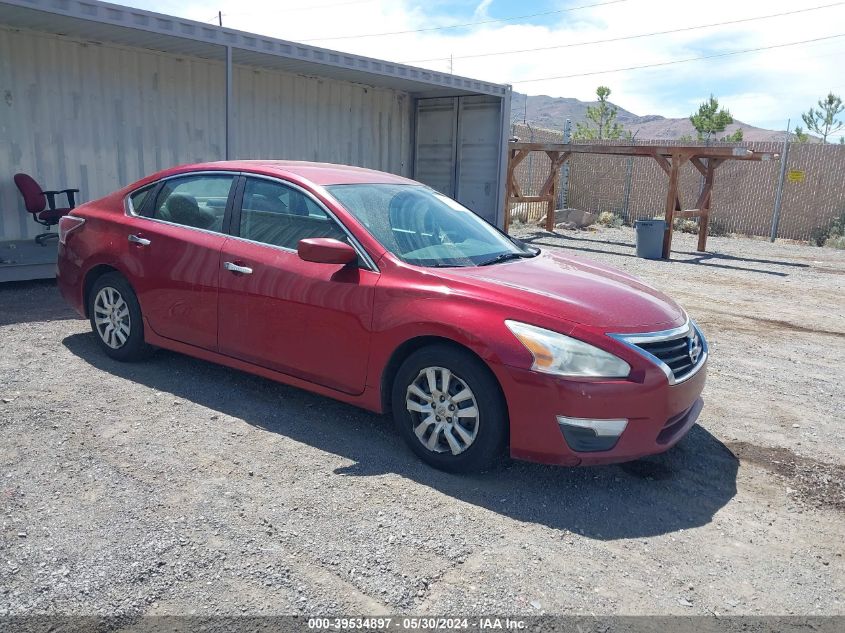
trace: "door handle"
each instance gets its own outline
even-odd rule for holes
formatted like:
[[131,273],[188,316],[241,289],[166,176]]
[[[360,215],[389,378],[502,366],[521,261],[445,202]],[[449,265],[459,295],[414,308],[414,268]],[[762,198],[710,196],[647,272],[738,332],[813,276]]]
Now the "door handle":
[[238,265],[232,262],[224,262],[224,268],[229,271],[234,273],[249,274],[253,274],[253,269],[249,267],[243,266]]
[[151,244],[151,242],[149,239],[143,238],[133,234],[128,235],[128,242],[136,244],[140,246],[147,246]]

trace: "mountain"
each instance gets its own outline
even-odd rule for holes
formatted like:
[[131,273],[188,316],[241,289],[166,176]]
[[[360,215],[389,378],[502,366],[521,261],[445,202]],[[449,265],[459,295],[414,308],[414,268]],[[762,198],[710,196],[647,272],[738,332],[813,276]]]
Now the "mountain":
[[[577,123],[586,121],[587,108],[597,102],[586,102],[573,98],[556,98],[543,95],[527,95],[513,92],[511,104],[511,117],[513,121],[520,122],[524,119],[531,125],[535,127],[561,131],[567,119],[572,120],[573,129]],[[675,140],[687,135],[695,138],[696,132],[688,118],[668,118],[658,115],[639,116],[617,105],[617,119],[625,129],[636,135],[638,139],[658,139]],[[755,127],[736,120],[722,135],[733,133],[737,128],[742,128],[744,141],[783,141],[783,132]]]

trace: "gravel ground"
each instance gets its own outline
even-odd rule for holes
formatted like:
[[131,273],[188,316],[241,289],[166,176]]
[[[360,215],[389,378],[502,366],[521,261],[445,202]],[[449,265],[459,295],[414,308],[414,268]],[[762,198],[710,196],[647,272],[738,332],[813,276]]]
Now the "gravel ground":
[[713,238],[708,256],[696,255],[691,236],[678,236],[672,263],[635,259],[630,229],[552,234],[524,226],[515,233],[535,243],[624,268],[672,294],[695,316],[711,341],[712,361],[701,423],[668,454],[620,466],[570,470],[510,461],[494,472],[473,476],[444,475],[421,464],[405,449],[385,418],[259,378],[165,351],[140,364],[117,364],[99,352],[87,326],[66,308],[50,282],[0,286],[0,499],[0,614],[62,613],[124,616],[179,614],[588,614],[845,614],[845,450],[841,441],[845,403],[845,252],[743,239]]

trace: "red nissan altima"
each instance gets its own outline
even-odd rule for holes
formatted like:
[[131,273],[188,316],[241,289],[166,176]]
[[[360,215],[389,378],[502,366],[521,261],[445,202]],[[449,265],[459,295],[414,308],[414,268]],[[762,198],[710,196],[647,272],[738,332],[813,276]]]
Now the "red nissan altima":
[[626,461],[667,450],[685,435],[700,414],[708,350],[703,334],[673,300],[627,274],[587,261],[533,248],[507,236],[458,203],[418,182],[385,173],[346,166],[286,161],[229,161],[177,167],[155,174],[103,198],[80,206],[61,221],[57,280],[64,298],[90,322],[101,349],[122,362],[142,358],[153,347],[162,347],[266,377],[379,412],[391,412],[399,433],[418,456],[436,468],[462,472],[486,468],[506,450],[515,458],[570,466]]

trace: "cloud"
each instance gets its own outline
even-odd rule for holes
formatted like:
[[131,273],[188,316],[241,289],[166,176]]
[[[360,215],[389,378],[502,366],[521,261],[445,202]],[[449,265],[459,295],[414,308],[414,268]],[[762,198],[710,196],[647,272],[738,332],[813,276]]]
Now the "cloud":
[[[317,39],[349,35],[428,29],[511,15],[528,14],[593,3],[588,0],[571,0],[548,3],[509,2],[489,18],[492,1],[330,0],[220,0],[214,5],[223,11],[225,25],[290,40],[312,40],[317,45],[395,61],[428,60],[417,65],[448,72],[451,54],[454,73],[513,85],[520,92],[593,100],[597,84],[610,85],[614,102],[638,114],[686,116],[712,92],[739,119],[754,125],[783,128],[788,117],[799,121],[799,115],[830,90],[845,92],[840,66],[845,58],[845,38],[657,68],[522,83],[525,79],[547,78],[609,70],[811,39],[841,33],[845,18],[845,5],[787,16],[699,30],[606,43],[488,57],[466,57],[480,53],[581,43],[785,12],[833,3],[829,0],[796,3],[792,0],[709,0],[706,13],[690,0],[634,0],[534,18],[458,28],[354,39]],[[205,2],[165,0],[146,2],[136,0],[132,5],[210,22],[214,13]]]

